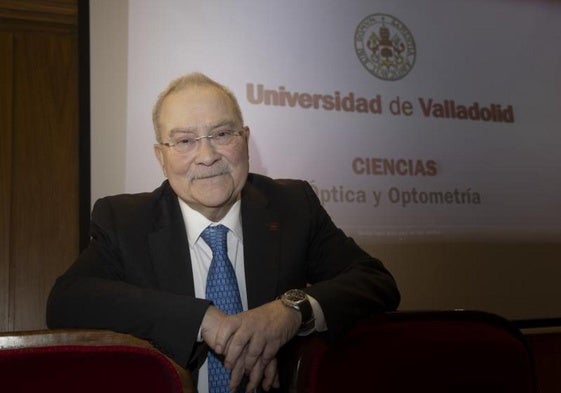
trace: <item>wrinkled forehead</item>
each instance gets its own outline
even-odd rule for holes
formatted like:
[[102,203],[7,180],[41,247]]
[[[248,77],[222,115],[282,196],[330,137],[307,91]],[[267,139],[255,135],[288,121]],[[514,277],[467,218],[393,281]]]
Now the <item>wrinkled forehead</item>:
[[191,86],[170,94],[164,101],[162,107],[162,115],[168,115],[172,112],[179,112],[171,114],[200,114],[211,115],[228,116],[235,120],[239,120],[237,118],[234,104],[228,95],[217,87],[209,86]]
[[241,121],[235,110],[235,105],[227,94],[218,88],[210,86],[194,86],[170,94],[163,100],[159,122],[162,136],[168,134],[170,130],[179,128],[197,131],[206,131],[220,124],[230,124],[234,127],[241,127]]

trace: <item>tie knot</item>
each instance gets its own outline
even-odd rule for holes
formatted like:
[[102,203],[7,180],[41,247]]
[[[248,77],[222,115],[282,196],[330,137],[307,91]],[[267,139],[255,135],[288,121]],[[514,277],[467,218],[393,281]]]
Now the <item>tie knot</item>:
[[202,232],[201,236],[211,249],[214,253],[217,249],[222,250],[226,250],[228,228],[222,224],[215,226],[209,226]]

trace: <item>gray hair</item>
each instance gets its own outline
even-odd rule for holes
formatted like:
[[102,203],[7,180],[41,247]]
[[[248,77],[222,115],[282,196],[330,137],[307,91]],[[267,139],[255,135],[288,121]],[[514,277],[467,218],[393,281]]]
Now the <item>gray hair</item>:
[[229,89],[203,74],[197,72],[184,75],[175,79],[169,83],[165,90],[160,93],[152,111],[152,119],[157,142],[162,142],[159,122],[161,109],[164,100],[171,94],[193,87],[209,86],[213,87],[224,93],[231,102],[234,113],[242,126],[243,124],[243,118],[239,104],[234,94]]

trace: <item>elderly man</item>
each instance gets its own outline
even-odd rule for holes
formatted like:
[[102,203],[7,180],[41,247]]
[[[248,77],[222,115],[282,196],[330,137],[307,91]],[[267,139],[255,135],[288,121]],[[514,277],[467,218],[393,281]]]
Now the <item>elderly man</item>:
[[242,385],[245,390],[279,388],[276,356],[278,349],[296,335],[321,331],[336,332],[373,313],[395,309],[399,302],[399,293],[393,278],[380,262],[363,251],[332,222],[308,183],[295,180],[275,180],[249,172],[248,140],[251,132],[245,124],[237,100],[228,89],[198,72],[175,79],[160,95],[152,112],[156,136],[155,153],[167,180],[151,193],[110,196],[97,201],[92,211],[91,242],[66,273],[57,280],[49,299],[46,321],[51,328],[103,328],[132,334],[150,341],[180,364],[197,374],[199,392],[226,392]]

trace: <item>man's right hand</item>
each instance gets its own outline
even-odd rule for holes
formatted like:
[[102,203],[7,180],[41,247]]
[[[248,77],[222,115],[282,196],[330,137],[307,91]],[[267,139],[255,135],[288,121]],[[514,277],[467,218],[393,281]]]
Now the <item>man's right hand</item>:
[[278,374],[276,360],[277,350],[295,335],[300,323],[300,316],[298,312],[283,305],[278,299],[254,309],[230,316],[223,313],[215,307],[210,306],[203,319],[201,330],[203,339],[216,353],[225,355],[225,367],[232,371],[230,389],[236,388],[245,373],[249,376],[248,391],[254,390],[261,382],[266,391],[272,386],[278,387]]

